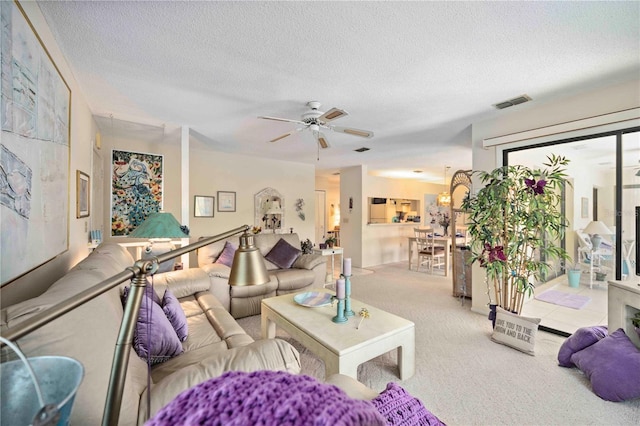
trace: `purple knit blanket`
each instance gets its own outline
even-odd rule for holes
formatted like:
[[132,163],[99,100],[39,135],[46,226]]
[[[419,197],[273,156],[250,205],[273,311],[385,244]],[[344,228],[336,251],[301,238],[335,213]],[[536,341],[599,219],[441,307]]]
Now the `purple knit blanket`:
[[251,373],[237,372],[229,372],[199,384],[181,393],[145,424],[149,426],[200,425],[289,425],[293,426],[308,425],[320,426],[385,425],[385,420],[371,402],[352,399],[337,387],[319,382],[308,376],[275,371],[259,371]]

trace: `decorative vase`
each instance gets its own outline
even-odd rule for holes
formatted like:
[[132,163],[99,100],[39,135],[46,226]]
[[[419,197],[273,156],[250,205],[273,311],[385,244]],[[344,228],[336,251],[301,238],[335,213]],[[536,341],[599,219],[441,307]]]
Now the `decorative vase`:
[[568,281],[569,287],[573,288],[577,288],[579,287],[581,272],[580,270],[569,270],[568,273]]

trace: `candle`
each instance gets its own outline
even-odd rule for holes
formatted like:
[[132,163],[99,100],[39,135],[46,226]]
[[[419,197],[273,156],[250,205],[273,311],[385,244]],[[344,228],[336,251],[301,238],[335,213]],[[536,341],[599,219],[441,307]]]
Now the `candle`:
[[343,262],[343,275],[347,276],[351,276],[352,271],[351,270],[351,262],[352,264],[351,258],[345,258]]
[[338,299],[344,299],[345,297],[345,280],[343,279],[338,279],[336,282],[336,295]]

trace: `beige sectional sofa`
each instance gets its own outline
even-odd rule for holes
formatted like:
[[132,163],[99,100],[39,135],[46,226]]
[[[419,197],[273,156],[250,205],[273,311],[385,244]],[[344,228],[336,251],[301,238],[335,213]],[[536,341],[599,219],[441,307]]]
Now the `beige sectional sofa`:
[[[210,275],[211,283],[211,291],[218,300],[231,314],[235,319],[260,314],[261,301],[265,298],[315,288],[323,288],[326,277],[326,258],[317,254],[301,254],[289,269],[283,269],[266,259],[265,263],[271,278],[270,282],[264,285],[241,287],[231,287],[228,283],[231,267],[216,262],[223,250],[227,240],[237,246],[239,241],[237,236],[202,247],[198,251],[198,266]],[[281,238],[291,245],[299,250],[301,246],[299,237],[297,233],[282,234],[262,233],[254,236],[254,241],[261,254],[266,257]]]
[[[297,374],[300,370],[299,354],[293,346],[280,339],[254,341],[237,323],[209,290],[212,284],[208,273],[199,268],[158,274],[153,277],[154,290],[161,298],[166,288],[170,289],[178,299],[187,317],[189,332],[187,339],[182,344],[184,353],[161,364],[154,365],[151,370],[151,415],[182,391],[209,378],[218,376],[227,371],[281,370]],[[122,286],[114,288],[24,337],[18,340],[19,347],[28,356],[58,355],[71,357],[80,361],[84,367],[84,377],[74,403],[71,424],[92,425],[101,423],[115,344],[123,315],[121,296]],[[134,260],[126,249],[114,243],[103,243],[40,296],[3,309],[0,313],[0,329],[3,335],[16,324],[122,271],[133,264]],[[141,424],[146,417],[147,379],[147,363],[132,350],[129,359],[119,425]],[[3,359],[10,353],[3,347]]]

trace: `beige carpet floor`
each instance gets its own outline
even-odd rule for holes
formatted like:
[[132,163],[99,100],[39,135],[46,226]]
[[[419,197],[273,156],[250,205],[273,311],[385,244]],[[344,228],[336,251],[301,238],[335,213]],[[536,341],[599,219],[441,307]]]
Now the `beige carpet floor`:
[[[462,306],[460,300],[451,296],[451,279],[407,270],[406,262],[367,269],[374,272],[364,275],[357,275],[352,278],[352,297],[413,321],[416,325],[416,374],[408,380],[400,381],[397,370],[395,350],[361,365],[358,370],[358,380],[379,391],[389,382],[397,382],[423,402],[425,406],[449,425],[640,425],[640,399],[619,403],[604,401],[591,391],[589,381],[580,370],[563,368],[557,365],[557,352],[565,338],[539,331],[536,343],[536,356],[531,356],[491,341],[491,322],[484,316],[471,312],[468,299]],[[318,358],[279,329],[278,336],[291,342],[301,353],[303,373],[322,380],[324,376],[324,365]],[[256,339],[260,339],[260,316],[239,319],[240,325]]]

